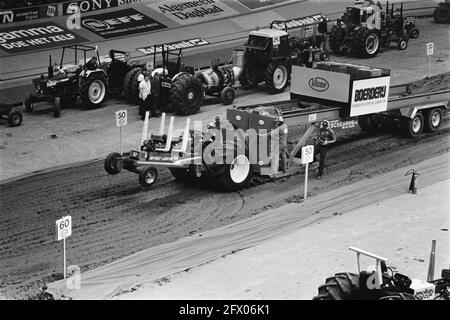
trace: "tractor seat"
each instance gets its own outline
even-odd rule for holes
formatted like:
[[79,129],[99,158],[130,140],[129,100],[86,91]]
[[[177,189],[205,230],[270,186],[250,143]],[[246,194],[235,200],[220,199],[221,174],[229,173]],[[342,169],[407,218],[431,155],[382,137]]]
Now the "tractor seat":
[[153,141],[158,142],[165,142],[167,138],[167,135],[165,134],[161,135],[157,134],[151,134],[151,137],[150,137]]

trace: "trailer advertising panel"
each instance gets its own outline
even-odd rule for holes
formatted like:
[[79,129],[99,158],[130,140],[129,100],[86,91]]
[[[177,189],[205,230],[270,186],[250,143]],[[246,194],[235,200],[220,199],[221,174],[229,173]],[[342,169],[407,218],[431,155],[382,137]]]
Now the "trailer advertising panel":
[[350,109],[350,117],[374,113],[387,111],[389,93],[390,77],[386,77],[374,78],[362,80],[357,80],[353,81]]

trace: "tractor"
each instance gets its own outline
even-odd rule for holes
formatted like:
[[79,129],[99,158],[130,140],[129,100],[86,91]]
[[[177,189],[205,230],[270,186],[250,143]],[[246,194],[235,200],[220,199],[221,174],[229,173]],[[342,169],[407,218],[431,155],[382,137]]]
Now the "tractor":
[[329,55],[325,47],[326,19],[322,14],[300,18],[295,27],[299,33],[298,37],[288,37],[287,21],[272,21],[269,29],[263,29],[250,32],[248,40],[244,45],[244,49],[234,49],[231,59],[225,64],[221,65],[217,59],[212,61],[211,68],[201,70],[196,72],[203,84],[206,95],[220,97],[221,102],[225,105],[231,104],[235,97],[235,90],[243,85],[255,86],[260,82],[265,81],[266,86],[274,93],[282,92],[287,85],[290,75],[291,65],[312,65],[313,61],[323,61],[329,59]]
[[345,51],[350,52],[355,56],[359,58],[371,58],[377,55],[380,47],[389,47],[391,43],[396,43],[400,50],[406,50],[410,38],[417,38],[419,35],[419,31],[415,26],[415,21],[414,17],[404,17],[403,12],[403,3],[400,4],[401,8],[394,11],[394,4],[389,13],[389,2],[386,3],[386,12],[381,12],[382,7],[379,2],[375,5],[373,1],[355,1],[355,6],[349,7],[341,18],[337,20],[337,24],[331,28],[329,43],[331,48],[334,53],[340,54]]
[[12,104],[8,103],[0,103],[0,119],[4,119],[5,115],[9,126],[13,127],[20,126],[22,122],[23,118],[21,111],[17,110],[13,110],[14,107],[21,105],[21,103],[16,103]]
[[[94,52],[99,63],[100,59],[97,48],[81,45],[73,45],[63,47],[59,66],[53,67],[51,56],[49,56],[48,76],[43,74],[38,78],[32,80],[35,92],[27,94],[25,98],[24,104],[26,112],[33,111],[35,104],[42,101],[54,102],[53,113],[54,117],[59,117],[61,108],[63,101],[71,101],[79,96],[86,107],[99,107],[106,99],[108,76],[104,70],[99,67],[98,63],[87,63],[87,53]],[[74,64],[64,64],[64,59],[67,51],[73,51],[74,60]],[[83,54],[83,64],[78,63],[79,52]]]
[[[154,45],[154,55],[153,64],[155,68],[151,73],[153,80],[152,86],[156,86],[153,92],[153,102],[161,109],[177,113],[181,115],[188,115],[197,113],[203,101],[204,93],[203,85],[199,78],[195,75],[194,68],[186,66],[181,62],[182,52],[181,48],[175,52],[164,45]],[[162,65],[156,65],[156,56],[158,52],[162,54]],[[176,56],[176,61],[171,61],[171,57]]]
[[439,3],[438,7],[436,7],[433,13],[434,20],[438,23],[450,23],[450,0],[445,0],[445,2],[443,2]]
[[[318,295],[313,298],[313,300],[450,300],[450,269],[442,269],[441,275],[441,279],[434,279],[435,257],[436,240],[433,240],[431,250],[427,281],[426,282],[418,279],[411,279],[405,275],[394,272],[394,269],[386,265],[386,258],[374,254],[351,246],[348,248],[356,253],[358,270],[358,274],[346,272],[344,273],[338,273],[333,276],[326,279],[326,283],[318,287]],[[360,267],[360,258],[361,254],[374,259],[376,264],[363,272]]]
[[325,17],[320,15],[321,21],[316,23],[304,26],[301,30],[313,30],[309,35],[301,38],[295,37],[289,37],[287,25],[285,21],[273,21],[268,28],[251,31],[245,46],[243,68],[239,78],[240,83],[244,86],[255,86],[264,81],[271,93],[278,93],[284,91],[288,84],[292,65],[297,65],[306,64],[313,61],[314,55],[318,52],[320,61],[329,59],[329,55],[324,48],[325,40],[325,34],[327,30],[327,22]]

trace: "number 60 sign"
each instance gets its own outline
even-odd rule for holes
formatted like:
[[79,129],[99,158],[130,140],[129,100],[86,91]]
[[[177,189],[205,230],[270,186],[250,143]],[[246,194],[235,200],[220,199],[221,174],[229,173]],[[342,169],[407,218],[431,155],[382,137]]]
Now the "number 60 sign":
[[56,221],[56,227],[57,241],[63,240],[64,239],[70,236],[72,232],[72,220],[71,216],[67,215],[69,216],[65,216],[60,219]]

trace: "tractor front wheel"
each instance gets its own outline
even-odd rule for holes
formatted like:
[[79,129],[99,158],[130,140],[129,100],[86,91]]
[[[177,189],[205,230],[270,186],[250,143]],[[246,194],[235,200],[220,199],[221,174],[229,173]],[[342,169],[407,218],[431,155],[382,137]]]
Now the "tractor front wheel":
[[146,168],[139,172],[139,182],[141,186],[145,189],[150,189],[156,181],[158,176],[158,172],[156,168],[154,167],[146,167]]
[[7,120],[9,125],[12,127],[20,126],[22,122],[23,118],[22,114],[20,111],[16,110],[8,113]]
[[106,98],[106,83],[104,79],[98,78],[88,78],[80,77],[80,97],[84,104],[86,106],[90,108],[99,107],[102,105]]
[[230,87],[225,87],[222,91],[220,97],[221,101],[223,105],[229,105],[234,101],[235,97],[235,92],[234,88]]
[[287,86],[288,82],[289,75],[288,68],[286,63],[272,63],[268,65],[266,71],[266,75],[265,80],[266,86],[270,89],[271,93],[279,93],[284,91]]
[[122,157],[120,153],[115,152],[110,154],[109,154],[106,158],[104,162],[104,168],[106,172],[112,175],[114,175],[120,173],[121,169],[118,167],[117,162],[118,158]]

